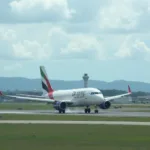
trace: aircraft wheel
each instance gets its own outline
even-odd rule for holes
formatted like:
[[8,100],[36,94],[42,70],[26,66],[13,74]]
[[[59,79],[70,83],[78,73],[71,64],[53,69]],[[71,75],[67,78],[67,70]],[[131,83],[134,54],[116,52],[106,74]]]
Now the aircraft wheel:
[[65,113],[65,110],[62,110],[63,113]]
[[95,113],[98,113],[98,110],[95,110]]
[[87,113],[87,107],[85,110],[85,113]]
[[89,114],[91,111],[91,109],[89,107],[87,111]]
[[59,114],[60,113],[63,111],[59,110]]

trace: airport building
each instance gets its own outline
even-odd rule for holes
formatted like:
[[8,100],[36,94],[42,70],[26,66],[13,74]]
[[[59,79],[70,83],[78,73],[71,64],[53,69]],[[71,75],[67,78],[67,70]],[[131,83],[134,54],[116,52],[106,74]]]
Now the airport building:
[[86,72],[83,76],[84,86],[84,88],[87,88],[88,87],[88,83],[89,77],[87,73]]
[[141,96],[133,97],[132,99],[133,103],[144,103],[142,104],[146,103],[150,103],[150,96],[148,95],[146,96]]

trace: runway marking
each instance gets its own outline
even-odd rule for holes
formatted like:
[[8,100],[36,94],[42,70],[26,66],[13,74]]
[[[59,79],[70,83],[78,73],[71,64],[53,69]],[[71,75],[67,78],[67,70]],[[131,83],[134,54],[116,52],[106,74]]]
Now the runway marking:
[[48,120],[33,120],[35,121],[31,120],[0,120],[0,124],[78,124],[93,125],[135,125],[150,126],[150,122],[140,122],[124,121],[62,121],[50,120],[52,121]]

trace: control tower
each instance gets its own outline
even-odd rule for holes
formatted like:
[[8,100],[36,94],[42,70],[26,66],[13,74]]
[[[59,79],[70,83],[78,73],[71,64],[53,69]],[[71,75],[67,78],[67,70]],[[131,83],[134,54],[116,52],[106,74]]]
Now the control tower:
[[87,88],[88,86],[88,81],[89,77],[87,73],[86,72],[83,76],[84,84],[84,88]]

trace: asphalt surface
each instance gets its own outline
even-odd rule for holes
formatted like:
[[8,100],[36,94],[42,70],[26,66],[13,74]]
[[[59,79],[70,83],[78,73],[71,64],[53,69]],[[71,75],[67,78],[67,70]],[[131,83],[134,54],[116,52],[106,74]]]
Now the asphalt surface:
[[[91,114],[86,114],[85,115],[84,110],[66,110],[65,116],[66,115],[84,115],[99,116],[109,116],[116,117],[114,116],[123,117],[150,117],[150,112],[133,112],[127,111],[129,112],[124,112],[120,110],[112,110],[100,111],[98,112],[100,113],[96,114],[93,112],[89,113]],[[62,115],[57,112],[59,111],[51,110],[0,110],[0,114],[22,114],[37,115],[35,114],[40,115]]]
[[138,125],[145,126],[150,126],[150,122],[138,122],[122,121],[59,121],[51,120],[53,121],[47,120],[35,120],[37,121],[29,120],[0,120],[0,124],[83,124],[87,125],[85,124],[90,125],[136,125],[140,126]]

